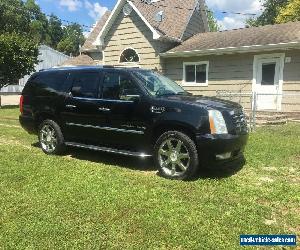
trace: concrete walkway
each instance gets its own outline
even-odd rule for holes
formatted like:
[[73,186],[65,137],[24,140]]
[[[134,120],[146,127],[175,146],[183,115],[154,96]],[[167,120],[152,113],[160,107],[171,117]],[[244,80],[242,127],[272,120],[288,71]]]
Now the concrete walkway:
[[20,95],[1,95],[1,104],[2,106],[15,105],[19,105]]

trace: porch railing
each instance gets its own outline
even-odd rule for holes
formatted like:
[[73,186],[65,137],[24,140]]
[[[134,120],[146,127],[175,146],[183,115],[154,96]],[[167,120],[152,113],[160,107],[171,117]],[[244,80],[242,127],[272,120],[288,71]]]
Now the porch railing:
[[[268,119],[274,118],[275,119],[282,117],[287,117],[287,119],[293,119],[300,120],[300,93],[294,92],[283,92],[282,94],[262,93],[253,92],[231,91],[217,91],[217,96],[218,98],[236,102],[243,106],[246,112],[248,118],[248,122],[251,130],[254,130],[259,123],[258,120],[263,118]],[[273,105],[266,107],[264,107],[263,102],[267,103],[268,101]]]

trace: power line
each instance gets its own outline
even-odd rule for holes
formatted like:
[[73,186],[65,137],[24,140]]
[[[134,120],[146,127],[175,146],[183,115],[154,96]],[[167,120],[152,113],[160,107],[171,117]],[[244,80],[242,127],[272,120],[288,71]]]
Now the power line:
[[[144,3],[147,4],[159,7],[165,7],[179,9],[183,10],[187,10],[191,11],[195,9],[193,8],[189,8],[177,6],[170,6],[161,4],[158,2],[155,2],[151,3]],[[223,14],[241,15],[248,16],[255,16],[259,14],[253,13],[248,13],[238,12],[228,11],[220,10],[219,12]],[[212,13],[213,14],[214,12],[210,10],[207,9],[207,5],[206,8],[206,10],[203,10],[199,9],[199,11]],[[160,0],[160,2],[167,1],[165,0]]]

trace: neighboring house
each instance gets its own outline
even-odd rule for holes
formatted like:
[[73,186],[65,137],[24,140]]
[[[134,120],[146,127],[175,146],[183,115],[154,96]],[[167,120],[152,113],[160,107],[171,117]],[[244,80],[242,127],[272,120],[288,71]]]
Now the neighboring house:
[[60,63],[59,67],[65,67],[82,66],[97,65],[96,61],[91,58],[90,56],[82,54],[83,55],[76,56],[78,57],[73,57],[65,61],[61,64]]
[[[70,57],[45,45],[41,45],[39,48],[39,54],[38,58],[39,62],[35,67],[35,72],[39,71],[39,70],[51,68],[59,65],[70,58]],[[31,75],[27,75],[18,81],[20,82],[16,85],[10,85],[1,89],[0,92],[5,93],[20,93],[25,85],[30,76]]]
[[[207,18],[204,0],[119,0],[112,12],[108,12],[99,20],[80,52],[89,56],[98,64],[148,68],[161,71],[165,75],[183,85],[185,89],[194,94],[208,95],[215,96],[218,91],[246,92],[250,93],[254,92],[262,94],[274,94],[274,96],[268,95],[258,97],[258,109],[263,110],[300,110],[300,96],[290,99],[279,96],[283,93],[300,93],[300,22],[219,32],[208,32]],[[250,107],[250,100],[247,96],[246,107]]]

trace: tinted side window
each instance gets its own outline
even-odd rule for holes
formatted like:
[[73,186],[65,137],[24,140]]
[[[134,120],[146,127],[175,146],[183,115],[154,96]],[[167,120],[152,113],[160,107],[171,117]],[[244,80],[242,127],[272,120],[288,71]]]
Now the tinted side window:
[[73,78],[72,93],[74,97],[93,98],[98,98],[100,76],[98,72],[82,72],[78,73],[74,73]]
[[40,72],[42,73],[37,73],[32,76],[28,81],[24,90],[25,93],[29,93],[29,92],[34,95],[40,96],[52,94],[59,92],[61,92],[66,91],[66,87],[65,85],[68,74],[65,72]]
[[115,72],[110,72],[105,74],[103,81],[103,98],[105,99],[120,100],[127,100],[129,95],[137,95],[139,94],[139,90],[137,86],[132,80],[131,78],[121,73]]
[[46,73],[42,73],[38,75],[34,78],[33,82],[35,83],[36,87],[43,88],[44,88],[51,91],[62,91],[63,89],[64,85],[67,75],[65,72],[48,72]]

